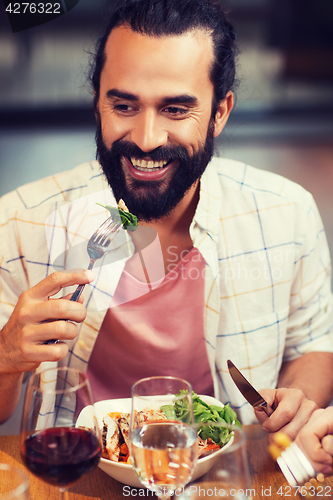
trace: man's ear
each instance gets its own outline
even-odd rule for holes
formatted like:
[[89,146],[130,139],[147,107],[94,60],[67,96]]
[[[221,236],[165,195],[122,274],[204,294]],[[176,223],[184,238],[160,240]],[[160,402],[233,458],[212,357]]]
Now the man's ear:
[[233,94],[230,90],[226,96],[219,104],[215,115],[214,130],[214,137],[217,137],[221,132],[226,124],[233,106]]
[[94,103],[95,113],[95,117],[96,121],[98,120],[100,116],[99,111],[99,106],[98,99],[96,102],[96,97],[97,93],[95,89],[94,90]]

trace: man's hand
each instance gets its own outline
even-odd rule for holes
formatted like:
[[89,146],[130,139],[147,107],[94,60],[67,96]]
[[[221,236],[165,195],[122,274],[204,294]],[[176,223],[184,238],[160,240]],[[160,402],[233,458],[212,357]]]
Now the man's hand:
[[34,370],[44,361],[58,361],[66,356],[68,349],[67,343],[62,342],[48,345],[44,344],[50,339],[71,340],[76,337],[78,330],[76,323],[82,322],[86,316],[86,309],[82,304],[68,300],[71,294],[61,299],[50,298],[59,292],[64,287],[81,284],[86,284],[94,280],[94,274],[90,271],[72,272],[55,272],[33,287],[22,293],[8,322],[0,333],[0,374],[14,374]]
[[329,408],[316,410],[312,415],[309,421],[298,434],[296,440],[296,444],[300,447],[310,460],[315,470],[331,476],[333,472],[333,407],[327,407]]
[[[288,435],[293,441],[302,427],[306,424],[317,407],[316,403],[306,398],[304,394],[301,390],[292,388],[280,388],[278,389],[264,389],[259,391],[268,404],[276,410],[272,414],[269,418],[262,410],[255,410],[256,416],[265,431],[271,433],[282,431]],[[268,437],[269,442],[272,442],[272,436]]]

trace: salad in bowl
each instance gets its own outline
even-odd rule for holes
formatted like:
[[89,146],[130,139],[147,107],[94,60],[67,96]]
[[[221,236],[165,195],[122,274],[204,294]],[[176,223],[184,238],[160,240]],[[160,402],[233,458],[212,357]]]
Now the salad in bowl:
[[[94,404],[103,438],[103,450],[99,465],[102,470],[115,479],[126,485],[141,488],[142,486],[131,464],[129,450],[129,437],[131,402],[131,398],[100,401]],[[199,478],[211,468],[221,453],[231,445],[233,439],[232,432],[226,427],[217,433],[215,429],[200,428],[200,422],[224,422],[229,425],[242,426],[237,419],[236,412],[228,405],[224,405],[219,401],[211,396],[197,395],[193,392],[193,406],[195,421],[198,427],[198,444],[199,454],[192,480]],[[187,409],[177,406],[177,402],[172,405],[166,405],[159,408],[150,407],[145,408],[136,415],[138,422],[152,420],[181,420]],[[79,416],[78,425],[89,427],[89,412],[84,409]]]

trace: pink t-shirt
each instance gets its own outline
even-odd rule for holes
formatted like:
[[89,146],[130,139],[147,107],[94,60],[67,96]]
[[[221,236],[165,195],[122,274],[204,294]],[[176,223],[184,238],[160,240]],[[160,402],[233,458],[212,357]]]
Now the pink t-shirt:
[[[117,304],[117,296],[121,297],[120,304],[108,309],[89,361],[87,374],[91,384],[95,401],[114,398],[130,397],[131,386],[140,378],[157,375],[171,375],[186,379],[191,383],[194,391],[199,394],[213,395],[213,383],[208,361],[204,337],[204,276],[205,262],[198,249],[192,248],[173,270],[169,272],[161,284],[148,292],[147,283],[142,283],[125,271],[122,273],[113,302]],[[124,303],[124,296],[137,298]]]

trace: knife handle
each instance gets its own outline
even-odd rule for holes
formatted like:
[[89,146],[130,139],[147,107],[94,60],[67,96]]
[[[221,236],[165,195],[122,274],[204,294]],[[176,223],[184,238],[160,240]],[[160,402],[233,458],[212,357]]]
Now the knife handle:
[[270,416],[274,411],[274,410],[265,400],[265,402],[256,407],[256,409],[261,409],[265,412],[267,416]]

